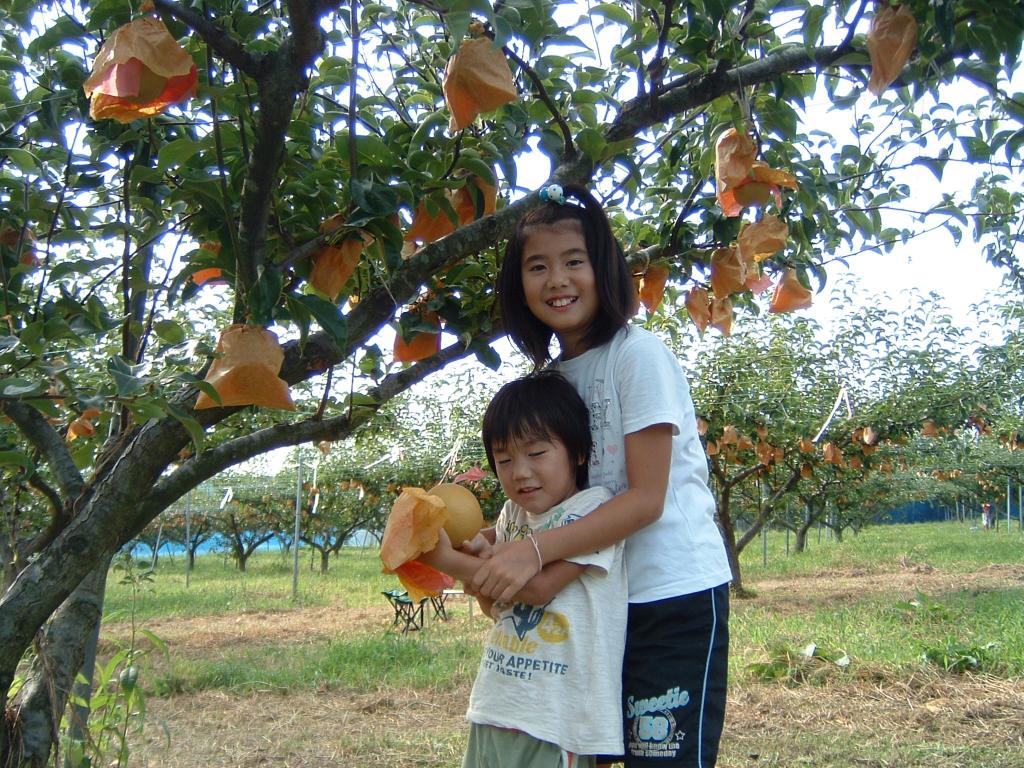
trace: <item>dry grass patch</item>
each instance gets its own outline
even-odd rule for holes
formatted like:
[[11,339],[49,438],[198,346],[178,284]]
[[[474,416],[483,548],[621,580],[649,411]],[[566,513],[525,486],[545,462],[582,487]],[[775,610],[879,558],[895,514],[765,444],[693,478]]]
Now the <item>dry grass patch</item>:
[[910,598],[918,592],[934,594],[963,589],[995,589],[1021,585],[1024,581],[1024,567],[1006,564],[992,564],[972,573],[954,573],[938,570],[925,563],[919,563],[904,559],[896,570],[873,571],[857,568],[842,570],[825,570],[806,575],[793,575],[778,579],[761,579],[749,582],[754,596],[750,599],[733,600],[733,607],[741,611],[745,605],[765,609],[777,614],[812,612],[823,605],[838,605],[851,604],[873,596],[888,595],[895,600]]
[[[391,615],[386,606],[349,608],[338,606],[301,608],[277,611],[256,611],[224,615],[146,620],[145,626],[168,644],[175,655],[183,658],[210,657],[226,651],[235,652],[244,647],[295,645],[319,643],[335,639],[354,629],[371,629],[378,625],[385,630],[390,623]],[[124,643],[130,635],[130,626],[123,622],[104,624],[104,637]]]
[[[907,680],[847,680],[815,686],[792,687],[780,684],[748,684],[732,687],[720,766],[731,768],[742,766],[857,766],[915,768],[1018,768],[1024,765],[1024,683],[982,676],[952,676],[924,671]],[[813,762],[806,762],[811,743],[815,745]]]
[[[1024,765],[1024,687],[1021,683],[985,677],[958,677],[921,673],[908,680],[847,680],[839,684],[793,687],[774,684],[746,684],[732,687],[720,764],[724,768],[747,766],[851,766],[917,768],[1018,768]],[[328,765],[388,768],[407,766],[434,768],[459,766],[466,730],[463,714],[469,686],[447,690],[320,691],[286,695],[267,693],[240,695],[210,692],[151,700],[145,742],[135,748],[140,765],[167,768],[251,768],[270,765],[303,768]],[[166,747],[160,722],[166,723],[171,741]],[[979,753],[979,745],[992,745],[990,756]],[[813,762],[807,752],[813,742]]]
[[[327,691],[282,695],[262,693],[240,696],[211,691],[150,701],[144,742],[135,747],[139,765],[163,768],[252,768],[259,766],[279,766],[289,768],[313,768],[327,765],[378,768],[455,766],[460,763],[465,731],[463,712],[469,691],[468,687],[446,691],[382,690],[373,692]],[[165,737],[162,723],[166,725],[169,745]]]

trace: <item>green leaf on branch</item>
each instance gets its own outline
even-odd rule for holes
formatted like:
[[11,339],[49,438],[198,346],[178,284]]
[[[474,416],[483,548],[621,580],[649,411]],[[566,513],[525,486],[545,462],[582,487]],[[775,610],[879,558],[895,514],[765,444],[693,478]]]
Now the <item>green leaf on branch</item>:
[[31,467],[32,463],[30,457],[22,451],[14,450],[4,450],[0,452],[0,466],[18,466],[26,469]]
[[36,381],[20,378],[9,378],[0,380],[0,392],[4,397],[13,398],[19,398],[28,396],[41,394],[44,389],[44,384],[40,381]]
[[144,391],[147,381],[136,377],[137,366],[130,365],[123,357],[116,355],[108,359],[107,370],[114,380],[117,392],[120,397],[130,397]]
[[395,211],[398,206],[398,199],[396,193],[388,186],[371,182],[364,182],[356,178],[352,178],[349,185],[352,199],[361,210],[374,216],[385,216]]
[[190,416],[184,411],[175,405],[168,404],[168,410],[174,418],[178,420],[187,431],[197,452],[201,451],[205,443],[205,433],[199,422]]
[[479,361],[491,370],[495,371],[499,369],[502,361],[500,356],[491,345],[481,345],[474,348],[474,353],[478,361]]
[[613,21],[628,26],[632,25],[634,20],[628,10],[618,5],[611,3],[602,3],[593,7],[590,12],[592,16],[600,16],[610,21]]
[[338,306],[318,296],[311,294],[302,294],[291,297],[297,302],[301,304],[317,321],[320,325],[340,346],[344,346],[347,338],[347,323]]
[[282,279],[280,274],[277,270],[263,267],[256,283],[249,292],[249,297],[248,307],[252,324],[267,325],[272,321],[275,309],[282,293]]
[[580,131],[576,138],[576,142],[589,159],[593,161],[598,162],[602,160],[607,146],[607,142],[601,132],[592,127],[586,127]]
[[947,161],[945,158],[919,157],[913,162],[924,166],[935,175],[937,180],[941,182],[944,171]]
[[180,166],[185,163],[202,148],[202,143],[186,138],[181,138],[170,142],[161,147],[158,153],[158,167],[164,170],[168,168]]
[[804,14],[803,18],[802,31],[804,46],[806,50],[811,51],[816,45],[821,36],[824,20],[828,10],[823,6],[811,6]]
[[16,147],[5,147],[0,149],[0,157],[6,156],[22,173],[29,174],[33,174],[38,172],[40,165],[39,159],[30,151]]
[[169,320],[155,322],[153,329],[157,336],[163,341],[169,344],[175,345],[184,342],[186,338],[185,330],[176,322]]

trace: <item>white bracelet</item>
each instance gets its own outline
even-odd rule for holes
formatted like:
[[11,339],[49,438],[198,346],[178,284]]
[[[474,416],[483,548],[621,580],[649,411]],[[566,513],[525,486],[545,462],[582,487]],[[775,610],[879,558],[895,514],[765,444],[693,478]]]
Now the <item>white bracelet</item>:
[[527,537],[532,543],[538,558],[539,570],[543,569],[544,562],[539,548],[539,545],[533,533],[531,531]]

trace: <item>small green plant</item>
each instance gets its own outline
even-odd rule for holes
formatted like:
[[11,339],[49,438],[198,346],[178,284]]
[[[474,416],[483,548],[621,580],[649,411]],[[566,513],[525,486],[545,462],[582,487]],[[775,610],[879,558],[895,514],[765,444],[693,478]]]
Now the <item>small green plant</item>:
[[794,649],[787,646],[777,646],[771,651],[769,660],[764,662],[755,662],[747,665],[747,669],[755,678],[763,680],[784,680],[791,683],[818,682],[834,671],[847,668],[851,663],[849,656],[842,650],[821,648],[816,643],[810,643],[802,649]]
[[913,600],[896,602],[895,607],[906,619],[931,623],[937,623],[953,621],[960,617],[947,605],[931,598],[918,590]]
[[952,638],[948,638],[944,645],[926,647],[921,654],[921,660],[939,667],[945,671],[958,673],[991,671],[995,665],[995,659],[991,651],[999,645],[993,641],[983,645],[976,645],[966,644]]
[[[92,682],[92,694],[87,698],[77,695],[71,697],[71,712],[88,712],[88,723],[75,723],[79,728],[73,729],[66,716],[63,726],[62,746],[66,768],[87,768],[104,765],[114,768],[127,768],[130,756],[129,735],[142,732],[146,711],[145,696],[139,680],[144,658],[155,649],[168,656],[167,645],[152,632],[138,626],[135,608],[143,585],[153,582],[153,571],[148,562],[135,560],[131,553],[123,553],[114,560],[113,572],[123,574],[119,582],[131,589],[130,614],[131,631],[128,642],[99,667]],[[139,648],[140,635],[150,641],[150,648]],[[88,687],[90,681],[79,675],[77,683]],[[75,731],[81,732],[82,737],[76,738]]]

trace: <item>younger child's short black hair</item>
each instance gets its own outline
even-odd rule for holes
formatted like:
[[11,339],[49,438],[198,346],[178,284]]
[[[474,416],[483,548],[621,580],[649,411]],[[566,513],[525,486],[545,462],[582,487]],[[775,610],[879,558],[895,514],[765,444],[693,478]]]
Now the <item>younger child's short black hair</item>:
[[588,408],[571,383],[555,370],[542,370],[506,384],[497,392],[486,409],[483,419],[482,438],[490,467],[497,475],[494,452],[512,441],[555,438],[565,445],[569,455],[576,465],[576,485],[579,490],[587,488],[589,476],[588,467],[592,446]]

